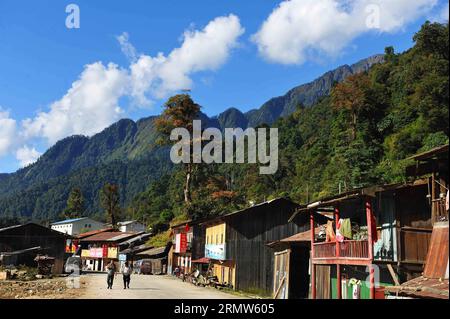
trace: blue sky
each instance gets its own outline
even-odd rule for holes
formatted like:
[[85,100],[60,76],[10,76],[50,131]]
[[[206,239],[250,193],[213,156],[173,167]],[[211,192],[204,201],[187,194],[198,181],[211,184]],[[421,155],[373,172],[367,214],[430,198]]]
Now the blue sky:
[[[358,6],[351,1],[352,10],[338,7],[350,1],[320,0],[295,0],[290,3],[272,0],[160,1],[131,0],[127,1],[85,0],[62,1],[50,0],[23,1],[19,0],[0,0],[0,124],[0,133],[0,173],[15,171],[21,166],[34,160],[58,139],[73,134],[92,135],[117,119],[125,117],[135,119],[160,113],[162,105],[167,96],[178,92],[185,84],[191,88],[193,97],[208,115],[215,115],[230,107],[236,107],[243,111],[258,107],[270,98],[281,95],[294,86],[313,80],[325,72],[343,64],[350,64],[368,56],[382,52],[386,46],[393,45],[398,53],[412,46],[412,36],[426,19],[440,20],[445,19],[444,11],[449,1],[435,0],[398,0],[399,6],[384,4],[388,0],[379,0],[381,11],[381,27],[366,30],[359,19]],[[166,59],[158,67],[156,79],[150,76],[151,72],[142,65],[140,70],[148,75],[131,83],[132,65],[153,60],[160,51]],[[84,71],[109,84],[105,89],[86,84],[84,91],[75,97],[76,92],[64,99],[74,82],[80,79]],[[65,24],[67,14],[65,10],[69,3],[76,3],[80,9],[80,29],[68,29]],[[109,103],[89,102],[94,111],[93,115],[76,109],[81,100],[80,95],[98,94]],[[126,43],[137,53],[132,57],[124,55],[118,37],[128,35]],[[65,113],[56,111],[65,105],[76,118],[66,117],[61,125],[54,118]],[[196,59],[193,55],[201,56],[205,52],[211,52],[211,56]],[[77,121],[88,121],[89,127],[73,123]],[[171,52],[180,47],[184,49],[170,57]],[[99,61],[95,68],[84,68]],[[103,117],[110,109],[114,115]],[[321,12],[314,11],[319,2]],[[286,17],[297,17],[296,23]],[[205,27],[210,24],[212,28],[207,32]],[[363,4],[368,4],[366,0],[357,1]],[[108,67],[108,63],[114,63],[115,67]],[[191,32],[183,37],[185,30]]]

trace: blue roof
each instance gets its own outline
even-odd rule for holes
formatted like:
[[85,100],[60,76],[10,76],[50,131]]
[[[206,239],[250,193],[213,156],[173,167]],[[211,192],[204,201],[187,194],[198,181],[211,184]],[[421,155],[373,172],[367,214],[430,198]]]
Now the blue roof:
[[52,223],[52,225],[64,224],[71,223],[82,220],[89,218],[87,217],[82,217],[84,218],[80,218],[70,219],[58,222]]

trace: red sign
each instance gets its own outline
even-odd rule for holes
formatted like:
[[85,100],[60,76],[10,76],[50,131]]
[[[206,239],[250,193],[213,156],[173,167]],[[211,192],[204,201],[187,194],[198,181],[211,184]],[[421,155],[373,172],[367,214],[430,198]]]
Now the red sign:
[[185,233],[181,233],[180,236],[180,253],[185,253],[187,250],[187,234]]
[[108,246],[106,245],[104,245],[102,246],[103,258],[107,258],[108,256]]

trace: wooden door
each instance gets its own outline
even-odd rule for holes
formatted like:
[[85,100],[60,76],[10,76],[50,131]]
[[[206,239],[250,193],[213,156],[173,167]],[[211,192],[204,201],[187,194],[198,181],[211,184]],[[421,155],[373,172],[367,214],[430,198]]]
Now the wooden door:
[[291,250],[289,249],[284,251],[275,253],[274,264],[274,288],[273,293],[274,299],[289,299],[289,272],[290,258]]

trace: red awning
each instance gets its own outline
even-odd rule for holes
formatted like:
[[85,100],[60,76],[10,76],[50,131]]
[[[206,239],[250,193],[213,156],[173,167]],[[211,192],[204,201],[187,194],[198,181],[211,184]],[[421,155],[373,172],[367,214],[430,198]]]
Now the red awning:
[[198,260],[193,260],[192,263],[203,264],[208,264],[210,263],[210,259],[203,257],[205,258],[196,259]]

